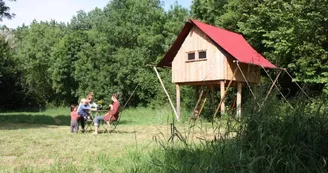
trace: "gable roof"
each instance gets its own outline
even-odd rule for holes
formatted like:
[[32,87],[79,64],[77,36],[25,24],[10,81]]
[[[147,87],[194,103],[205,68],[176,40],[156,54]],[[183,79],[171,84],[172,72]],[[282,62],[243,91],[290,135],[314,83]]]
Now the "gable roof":
[[190,31],[193,26],[196,26],[210,38],[214,42],[221,47],[231,55],[239,61],[243,63],[256,65],[265,67],[266,68],[279,68],[266,59],[259,53],[255,50],[251,46],[245,39],[242,35],[229,31],[225,30],[221,28],[206,24],[199,21],[190,19],[184,26],[179,34],[177,38],[163,58],[158,64],[157,66],[162,67],[171,67],[173,60]]

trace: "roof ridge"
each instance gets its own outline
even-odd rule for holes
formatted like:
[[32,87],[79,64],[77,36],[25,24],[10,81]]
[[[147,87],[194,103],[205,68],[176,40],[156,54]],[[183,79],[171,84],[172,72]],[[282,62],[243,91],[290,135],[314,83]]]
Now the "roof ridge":
[[194,19],[190,19],[190,21],[194,23],[196,25],[198,25],[194,22],[197,22],[208,26],[209,27],[213,27],[221,30],[227,32],[238,35],[243,36],[243,34],[237,32],[231,31],[227,29],[223,28],[219,26],[215,26],[201,21]]
[[[199,28],[203,32],[214,42],[233,57],[239,61],[243,63],[256,65],[261,66],[268,68],[280,68],[273,64],[262,55],[255,50],[247,41],[242,34],[231,31],[215,26],[205,23],[199,21],[195,19],[189,19],[185,24],[174,43],[173,43],[168,51],[165,55],[163,59],[158,63],[158,66],[171,66],[173,60],[191,29],[195,26]],[[256,55],[256,58],[253,56]]]

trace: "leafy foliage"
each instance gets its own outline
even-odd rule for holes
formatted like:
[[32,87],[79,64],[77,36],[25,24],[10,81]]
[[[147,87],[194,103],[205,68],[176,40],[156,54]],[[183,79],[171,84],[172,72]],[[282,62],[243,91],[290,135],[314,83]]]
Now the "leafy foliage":
[[[173,5],[167,12],[163,8],[160,0],[113,0],[103,9],[96,8],[90,12],[78,11],[69,23],[65,24],[54,21],[42,22],[34,22],[28,26],[24,25],[13,30],[7,31],[3,48],[0,52],[2,56],[1,62],[10,62],[15,65],[5,67],[0,71],[13,77],[14,82],[10,83],[8,88],[20,87],[19,93],[30,100],[28,105],[35,103],[41,106],[53,104],[58,105],[65,105],[69,103],[76,103],[79,98],[85,97],[88,92],[93,91],[96,95],[96,99],[110,102],[111,93],[121,92],[123,102],[127,100],[138,85],[137,89],[129,102],[129,106],[145,105],[161,105],[166,99],[154,73],[150,67],[159,61],[172,44],[188,16],[243,34],[251,44],[257,50],[278,66],[287,68],[295,77],[295,81],[311,83],[311,87],[318,93],[323,92],[328,93],[327,53],[327,4],[325,0],[315,0],[310,3],[300,0],[277,0],[273,1],[263,0],[258,1],[244,0],[210,0],[206,1],[194,0],[190,12],[178,5]],[[285,75],[280,78],[281,87],[291,88],[291,81]],[[164,83],[170,83],[170,70],[160,70]],[[181,88],[188,96],[193,95],[191,88]],[[167,85],[169,92],[174,95],[174,85]],[[4,94],[4,97],[14,97],[9,94]],[[6,39],[9,34],[13,39]],[[187,97],[181,99],[189,102]],[[6,4],[1,0],[3,7]],[[9,101],[12,105],[17,103]]]
[[[243,0],[235,0],[229,1],[219,0],[220,8],[216,8],[212,5],[213,1],[195,1],[192,7],[192,15],[197,18],[233,31],[242,33],[252,45],[261,53],[278,66],[288,68],[288,71],[292,72],[295,77],[295,81],[310,83],[314,83],[318,85],[325,85],[324,91],[327,93],[327,58],[328,52],[327,48],[328,42],[327,40],[328,34],[326,25],[327,21],[327,1],[323,0],[316,0],[311,2],[299,0],[277,0],[273,1],[263,0],[259,1]],[[289,79],[284,78],[282,83],[290,83]]]
[[[147,105],[151,103],[159,104],[164,102],[160,86],[151,66],[155,65],[172,43],[183,25],[185,19],[188,14],[188,10],[176,5],[166,12],[161,5],[160,0],[127,0],[123,1],[113,0],[103,9],[97,8],[89,12],[79,11],[67,25],[56,21],[44,22],[34,22],[28,26],[21,26],[12,31],[16,39],[15,47],[8,50],[17,52],[14,54],[10,54],[9,58],[16,63],[21,72],[21,78],[20,85],[25,89],[25,95],[34,100],[39,106],[54,105],[65,105],[69,103],[76,103],[78,99],[84,97],[91,91],[95,92],[97,99],[109,103],[112,93],[121,92],[123,102],[128,100],[134,90],[138,86],[137,90],[130,100],[130,106]],[[170,73],[166,72],[162,77],[169,83]]]
[[14,107],[22,106],[21,100],[24,100],[24,94],[23,94],[21,86],[19,84],[20,76],[20,72],[15,61],[12,59],[13,53],[10,42],[11,43],[12,40],[8,40],[7,38],[11,38],[6,35],[7,28],[4,28],[0,31],[2,31],[0,35],[0,67],[1,65],[0,72],[0,96],[2,96],[2,99],[0,99],[0,103],[1,107],[16,108]]
[[[5,0],[0,0],[0,20],[1,22],[3,18],[12,19],[15,15],[14,13],[10,13],[10,7],[8,7],[4,1]],[[8,0],[11,1],[16,1],[14,0]]]

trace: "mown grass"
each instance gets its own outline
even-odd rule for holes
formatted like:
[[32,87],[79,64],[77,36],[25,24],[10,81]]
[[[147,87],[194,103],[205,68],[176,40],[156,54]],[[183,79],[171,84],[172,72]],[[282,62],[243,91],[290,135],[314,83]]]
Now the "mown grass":
[[[71,134],[69,130],[69,126],[70,118],[68,108],[57,108],[39,112],[6,112],[0,113],[0,172],[82,172],[129,172],[135,168],[138,163],[142,163],[150,161],[149,154],[158,148],[158,144],[154,141],[167,141],[171,134],[170,125],[174,116],[169,108],[157,109],[141,108],[125,109],[121,114],[121,121],[117,128],[118,132],[106,133],[102,133],[98,135],[94,135],[89,132],[85,133]],[[190,125],[187,123],[177,123],[176,125],[181,129],[181,133],[186,134],[185,130],[189,130]],[[202,131],[196,130],[195,136],[202,136]]]

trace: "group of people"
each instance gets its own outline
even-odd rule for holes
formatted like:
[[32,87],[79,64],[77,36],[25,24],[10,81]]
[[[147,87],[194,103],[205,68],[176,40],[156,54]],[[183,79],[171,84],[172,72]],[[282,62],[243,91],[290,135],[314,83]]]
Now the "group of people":
[[71,105],[71,122],[70,127],[71,133],[77,133],[79,129],[79,121],[80,123],[82,128],[82,132],[86,131],[85,130],[85,121],[89,121],[94,121],[95,130],[94,134],[98,134],[98,130],[100,122],[101,121],[105,121],[109,122],[116,121],[118,120],[120,103],[119,104],[118,98],[119,100],[119,94],[117,93],[113,94],[111,98],[113,103],[109,105],[108,111],[105,115],[96,117],[92,120],[91,116],[90,115],[92,109],[97,110],[98,106],[97,104],[93,102],[94,97],[94,93],[90,92],[87,96],[86,98],[82,98],[79,105]]

